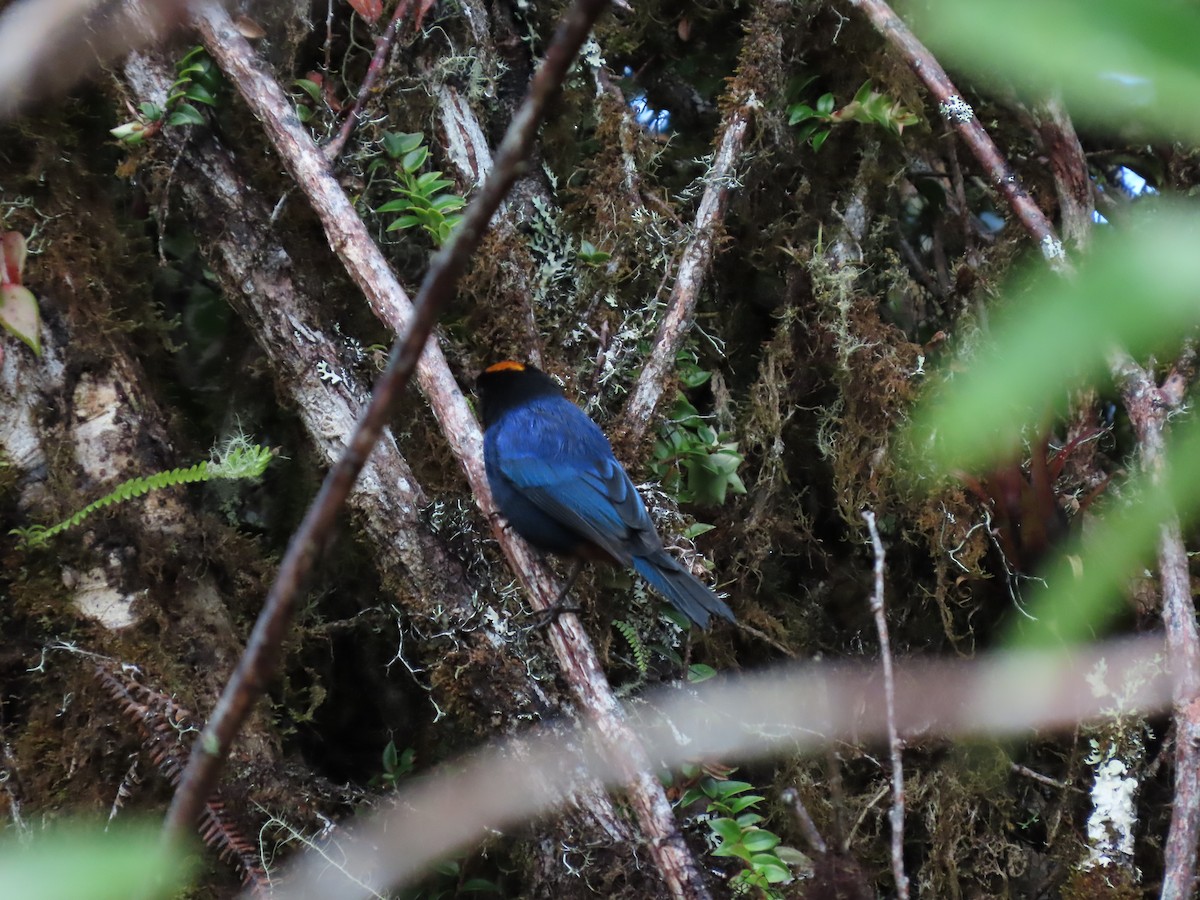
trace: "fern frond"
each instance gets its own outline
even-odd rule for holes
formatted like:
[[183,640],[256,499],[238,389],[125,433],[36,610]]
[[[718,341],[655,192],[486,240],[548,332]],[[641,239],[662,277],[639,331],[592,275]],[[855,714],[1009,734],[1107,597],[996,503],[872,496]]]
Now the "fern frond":
[[25,548],[44,546],[50,538],[80,524],[93,513],[110,505],[139,497],[149,492],[178,485],[208,481],[214,479],[238,479],[259,477],[275,454],[270,448],[251,444],[240,436],[231,441],[223,455],[212,461],[203,461],[187,468],[179,468],[130,479],[117,486],[113,491],[52,526],[34,526],[12,529],[9,533],[18,537]]
[[613,620],[613,625],[622,635],[630,646],[635,662],[641,676],[646,677],[649,667],[649,651],[639,637],[633,625],[623,620]]

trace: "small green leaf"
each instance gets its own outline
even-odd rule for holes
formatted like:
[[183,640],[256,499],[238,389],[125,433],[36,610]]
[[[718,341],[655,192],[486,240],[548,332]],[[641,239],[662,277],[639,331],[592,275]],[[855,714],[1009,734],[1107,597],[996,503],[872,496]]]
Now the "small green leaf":
[[[320,104],[322,101],[322,93],[321,86],[315,82],[309,79],[300,78],[295,80],[294,84],[302,90],[316,103]],[[386,145],[387,138],[385,134],[384,140]]]
[[461,210],[465,205],[465,200],[461,197],[451,194],[443,194],[434,198],[431,202],[432,208],[440,212],[446,213]]
[[185,102],[177,104],[165,123],[169,126],[194,125],[202,125],[206,124],[203,115],[193,106]]
[[817,102],[816,111],[820,116],[826,117],[832,114],[834,110],[836,102],[833,93],[826,93],[819,98]]
[[684,808],[704,798],[704,794],[696,787],[688,788],[678,802],[677,805]]
[[191,100],[213,106],[217,103],[216,97],[205,87],[199,83],[194,83],[185,90],[185,96]]
[[781,840],[776,834],[764,829],[752,828],[743,835],[743,844],[753,853],[762,853],[770,850],[779,844]]
[[385,151],[390,157],[397,159],[414,150],[420,146],[424,138],[423,132],[409,133],[397,133],[385,132],[382,139]]
[[157,121],[162,118],[163,112],[162,108],[151,102],[142,102],[138,107],[140,113],[149,121]]
[[[750,794],[745,796],[733,798],[725,801],[727,809],[729,815],[736,815],[746,809],[755,805],[765,799],[763,796]],[[743,821],[739,819],[740,824],[745,825],[755,824],[762,819],[760,815],[755,821]]]
[[697,684],[715,677],[717,673],[716,669],[705,664],[696,663],[689,666],[687,678],[688,682],[693,684]]
[[712,831],[724,840],[730,842],[740,842],[743,832],[743,830],[739,824],[732,819],[723,817],[710,819],[708,824]]
[[196,45],[176,63],[176,70],[187,66],[193,60],[205,53],[205,48],[201,45]]
[[789,125],[796,125],[813,118],[817,115],[816,110],[807,104],[800,103],[789,107]]
[[727,780],[720,781],[713,779],[711,787],[711,795],[715,798],[725,799],[752,789],[753,785],[745,781]]
[[420,219],[411,215],[407,215],[399,218],[393,222],[387,227],[386,231],[391,231],[407,229],[422,224]]
[[428,148],[421,146],[405,154],[401,161],[401,165],[404,171],[410,174],[414,173],[421,168],[428,156]]
[[820,148],[830,135],[831,131],[827,129],[826,130],[818,132],[812,137],[812,146],[814,151],[819,151]]
[[417,177],[415,184],[416,189],[428,195],[432,195],[446,187],[453,186],[453,181],[444,177],[440,171],[430,171]]
[[756,871],[772,884],[785,883],[791,881],[793,877],[788,869],[775,857],[769,854],[753,855],[750,861]]

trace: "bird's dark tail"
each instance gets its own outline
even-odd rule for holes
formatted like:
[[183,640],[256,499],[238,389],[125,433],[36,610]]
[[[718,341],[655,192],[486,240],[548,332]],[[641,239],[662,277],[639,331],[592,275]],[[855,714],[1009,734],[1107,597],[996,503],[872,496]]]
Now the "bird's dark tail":
[[703,629],[708,627],[710,616],[714,614],[732,622],[735,618],[729,607],[708,588],[683,568],[680,563],[664,551],[660,550],[650,557],[633,557],[633,566],[641,576],[668,599],[674,607]]

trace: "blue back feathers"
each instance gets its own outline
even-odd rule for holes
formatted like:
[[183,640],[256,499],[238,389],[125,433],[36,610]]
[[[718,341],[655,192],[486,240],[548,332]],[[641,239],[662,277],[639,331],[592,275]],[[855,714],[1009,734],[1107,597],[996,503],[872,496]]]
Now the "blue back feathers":
[[500,510],[519,534],[540,550],[567,555],[593,555],[597,549],[617,563],[633,568],[693,621],[705,628],[712,613],[733,621],[730,608],[665,552],[654,525],[629,477],[614,456],[605,434],[576,406],[565,398],[552,380],[534,368],[506,363],[490,368],[480,379],[485,418],[484,451],[488,480]]

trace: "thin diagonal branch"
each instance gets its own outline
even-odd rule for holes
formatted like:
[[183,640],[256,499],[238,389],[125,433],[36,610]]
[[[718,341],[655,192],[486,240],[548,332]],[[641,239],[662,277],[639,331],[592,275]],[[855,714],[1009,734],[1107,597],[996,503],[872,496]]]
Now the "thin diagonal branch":
[[[288,110],[283,93],[220,9],[209,7],[196,14],[196,24],[212,56],[237,86],[263,126],[291,175],[308,197],[325,228],[330,244],[364,293],[373,311],[398,333],[408,332],[394,351],[381,387],[399,365],[417,361],[417,379],[485,515],[495,512],[482,463],[480,430],[436,343],[425,346],[422,354],[414,335],[428,332],[435,318],[437,304],[446,296],[517,174],[548,99],[558,87],[594,19],[603,8],[603,0],[581,0],[568,13],[496,155],[493,171],[471,204],[452,242],[436,257],[413,308],[345,194],[329,172],[326,159]],[[605,735],[639,823],[672,896],[702,898],[708,894],[676,827],[670,805],[638,740],[623,717],[589,641],[574,616],[562,616],[548,635],[580,706]],[[231,715],[244,717],[249,702],[262,688],[264,665],[273,663],[296,591],[331,523],[335,496],[323,490],[317,501],[323,504],[322,522],[306,520],[288,552],[269,601],[283,594],[285,608],[272,619],[261,617],[251,641],[240,691],[226,690]],[[496,525],[496,538],[538,609],[550,607],[558,593],[557,585],[526,544]],[[386,403],[378,389],[360,427],[378,428]],[[348,466],[364,452],[356,433],[348,451]],[[215,712],[209,724],[230,741],[237,727],[214,728],[222,719]],[[225,750],[227,744],[217,738],[199,746]],[[344,477],[341,463],[326,481]],[[216,764],[199,762],[210,770],[205,777],[215,777]],[[181,833],[179,824],[171,824],[172,833]]]
[[[604,0],[580,0],[569,12],[530,88],[530,95],[507,134],[491,177],[471,203],[457,235],[435,260],[421,288],[406,331],[394,346],[386,369],[377,384],[368,407],[336,466],[331,470],[287,550],[246,649],[191,758],[167,816],[164,831],[169,840],[178,840],[186,833],[215,784],[219,769],[254,702],[261,696],[278,663],[279,651],[297,598],[319,552],[328,541],[342,505],[381,432],[393,399],[406,387],[441,307],[451,296],[453,287],[532,143],[536,126],[593,22],[605,6]],[[243,54],[221,53],[218,60],[236,82],[243,77],[265,78],[223,7],[207,6],[194,11],[194,22],[209,48],[240,49]],[[324,178],[332,180],[326,168]]]
[[664,393],[666,381],[674,370],[676,356],[694,316],[698,295],[714,254],[714,241],[723,219],[733,181],[734,167],[743,150],[752,113],[760,104],[751,96],[730,110],[725,121],[712,166],[706,177],[707,184],[697,211],[691,239],[683,253],[674,286],[650,354],[626,404],[621,420],[624,434],[636,443],[645,432],[655,408]]
[[391,50],[399,33],[402,24],[411,4],[411,0],[399,0],[386,30],[377,40],[375,50],[352,106],[335,137],[325,147],[325,155],[332,162],[340,156],[352,132],[357,125],[366,103],[374,89],[387,57]]
[[958,133],[986,171],[992,184],[1006,199],[1024,228],[1037,242],[1044,257],[1053,269],[1062,273],[1069,268],[1061,242],[1049,220],[1029,195],[1016,175],[938,61],[884,0],[847,0],[850,4],[863,12],[877,30],[900,52],[914,72],[939,102],[939,112]]

